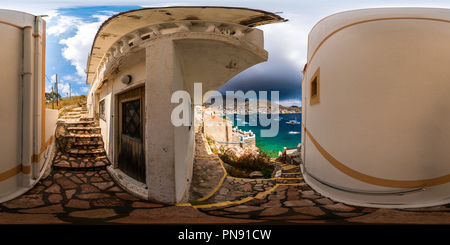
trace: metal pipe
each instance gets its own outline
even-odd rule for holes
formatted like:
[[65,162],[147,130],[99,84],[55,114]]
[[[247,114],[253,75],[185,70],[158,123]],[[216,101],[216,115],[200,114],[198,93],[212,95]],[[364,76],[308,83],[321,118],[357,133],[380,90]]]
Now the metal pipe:
[[22,185],[25,187],[29,187],[31,183],[30,180],[29,175],[31,172],[31,164],[33,160],[33,120],[32,115],[33,107],[33,103],[32,103],[34,95],[32,91],[34,90],[33,81],[33,56],[32,49],[33,51],[32,40],[32,26],[26,26],[23,30],[23,82],[22,86],[23,90],[22,95],[22,104],[23,108],[22,123],[22,170],[23,179],[22,177]]
[[[39,64],[41,64],[40,59],[42,56],[40,45],[41,33],[42,17],[36,15],[35,19],[34,34],[32,40],[34,47],[34,55],[32,59],[34,71],[33,78],[34,98],[32,102],[34,106],[33,121],[33,144],[33,153],[35,156],[40,156],[41,142],[41,138],[45,137],[45,135],[42,135],[41,128],[41,120],[42,100],[42,85],[39,81],[43,82],[39,76],[41,68]],[[34,180],[38,178],[39,174],[40,164],[39,166],[40,159],[38,157],[33,160],[31,172],[32,176],[31,176]]]

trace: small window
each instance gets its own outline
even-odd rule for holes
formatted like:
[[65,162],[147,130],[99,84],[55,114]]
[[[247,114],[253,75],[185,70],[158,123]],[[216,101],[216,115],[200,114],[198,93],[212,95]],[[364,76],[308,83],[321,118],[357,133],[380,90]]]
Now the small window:
[[142,139],[141,138],[141,115],[140,111],[141,109],[140,104],[140,100],[136,100],[134,101],[122,103],[122,114],[123,112],[122,121],[122,130],[123,130],[122,134],[138,140]]
[[105,110],[105,101],[104,99],[100,101],[99,104],[99,117],[104,120],[106,121]]
[[317,96],[317,77],[316,77],[312,80],[311,85],[311,98]]
[[316,104],[320,102],[320,69],[319,67],[313,76],[310,83],[310,105],[312,105]]

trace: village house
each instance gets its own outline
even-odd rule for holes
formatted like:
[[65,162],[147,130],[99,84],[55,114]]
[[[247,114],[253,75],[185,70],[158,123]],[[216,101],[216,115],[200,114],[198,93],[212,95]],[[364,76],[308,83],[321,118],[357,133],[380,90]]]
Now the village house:
[[[187,201],[192,175],[194,148],[194,106],[201,105],[204,101],[193,97],[194,83],[201,83],[202,89],[201,98],[207,91],[216,90],[234,76],[249,67],[268,59],[268,53],[264,49],[263,31],[254,27],[266,24],[286,21],[277,15],[265,11],[242,8],[222,7],[166,7],[139,9],[120,13],[113,16],[103,23],[96,34],[87,63],[87,84],[91,85],[87,100],[87,105],[90,115],[96,118],[99,122],[107,156],[113,165],[107,168],[120,184],[135,194],[150,200],[171,204]],[[170,101],[175,91],[185,91],[192,95],[181,98],[186,106],[185,111],[189,111],[190,125],[174,126],[171,120],[172,111],[178,104]]]
[[203,127],[204,127],[203,131],[205,135],[211,137],[217,142],[221,142],[226,143],[231,141],[232,139],[232,129],[233,125],[231,121],[224,118],[220,116],[212,115],[206,115],[203,119]]

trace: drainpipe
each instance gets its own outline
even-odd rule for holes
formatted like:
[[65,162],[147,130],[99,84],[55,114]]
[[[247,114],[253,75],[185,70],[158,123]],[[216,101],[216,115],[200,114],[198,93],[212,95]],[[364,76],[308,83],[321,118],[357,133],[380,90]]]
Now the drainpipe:
[[22,122],[22,176],[23,174],[22,183],[23,187],[29,187],[31,183],[30,175],[31,171],[31,164],[33,160],[33,116],[33,99],[34,95],[33,92],[34,88],[33,79],[33,59],[32,26],[26,26],[23,30],[23,64],[22,105],[23,109]]
[[[40,42],[42,37],[40,37],[41,31],[42,16],[36,16],[35,21],[34,33],[34,37],[32,37],[32,42],[34,45],[34,55],[32,58],[34,66],[34,72],[33,77],[34,89],[32,92],[34,93],[33,106],[34,104],[33,123],[33,130],[34,134],[33,141],[33,155],[39,156],[41,148],[41,139],[46,136],[41,134],[41,123],[42,103],[41,99],[42,89],[42,84],[38,82],[41,79],[38,77],[40,74],[39,70],[41,67],[37,64],[41,64],[40,60],[43,54],[41,54]],[[40,165],[39,163],[40,161],[39,157],[33,160],[31,172],[33,181],[37,179],[39,175]]]

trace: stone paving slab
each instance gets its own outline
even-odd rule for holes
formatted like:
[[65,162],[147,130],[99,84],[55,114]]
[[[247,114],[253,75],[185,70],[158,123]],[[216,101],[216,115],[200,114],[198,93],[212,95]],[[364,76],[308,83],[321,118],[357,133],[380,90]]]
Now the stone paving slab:
[[446,205],[430,208],[408,209],[387,209],[355,207],[333,201],[313,191],[308,185],[300,183],[294,184],[279,184],[269,192],[258,195],[234,202],[229,201],[205,206],[200,205],[172,206],[147,201],[131,195],[115,184],[106,170],[92,171],[67,171],[54,169],[48,176],[40,181],[34,188],[18,198],[0,204],[0,224],[154,224],[302,224],[446,224],[450,223],[450,206]]
[[[195,204],[187,203],[174,206],[151,202],[132,195],[121,188],[105,169],[95,170],[69,170],[53,168],[48,175],[40,180],[31,190],[17,198],[0,204],[0,224],[262,224],[286,224],[290,225],[303,224],[450,224],[450,204],[427,208],[403,209],[388,209],[357,207],[334,201],[319,194],[309,187],[302,178],[298,165],[284,165],[283,171],[290,174],[281,178],[265,180],[242,179],[226,177],[221,184],[218,180],[223,174],[216,174],[214,180],[218,186],[205,188],[205,193],[215,191],[207,200],[210,203]],[[201,149],[196,149],[196,155],[209,155]],[[211,158],[203,163],[210,164]]]
[[221,186],[226,176],[226,172],[223,167],[218,156],[214,155],[207,151],[206,146],[206,141],[201,134],[196,134],[195,141],[196,146],[195,149],[193,169],[193,179],[190,192],[190,200],[195,200],[202,201],[207,199],[217,191],[217,188]]
[[66,154],[59,152],[55,154],[53,161],[53,167],[61,169],[72,169],[76,170],[89,169],[103,169],[111,164],[108,159],[104,156],[83,156],[85,157],[77,156],[73,156],[69,154]]

